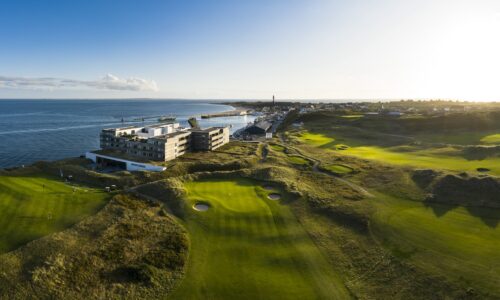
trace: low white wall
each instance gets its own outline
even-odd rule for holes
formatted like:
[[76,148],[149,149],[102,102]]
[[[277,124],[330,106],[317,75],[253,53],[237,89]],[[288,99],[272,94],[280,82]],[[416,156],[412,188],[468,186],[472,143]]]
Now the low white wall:
[[111,160],[122,162],[126,164],[126,170],[131,171],[145,171],[160,172],[166,170],[166,167],[158,166],[150,164],[131,161],[118,158],[104,155],[98,154],[91,152],[87,152],[85,155],[86,158],[91,160],[95,163],[97,161],[97,157],[99,157]]

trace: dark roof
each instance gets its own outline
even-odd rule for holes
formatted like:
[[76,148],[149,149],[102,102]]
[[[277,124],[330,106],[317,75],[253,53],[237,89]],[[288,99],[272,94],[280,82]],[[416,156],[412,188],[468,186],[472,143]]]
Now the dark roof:
[[245,130],[250,132],[253,131],[255,129],[261,130],[266,132],[272,127],[272,123],[265,121],[260,121],[249,127]]
[[270,128],[272,127],[272,123],[265,121],[261,121],[253,125],[255,126],[262,129],[266,131]]

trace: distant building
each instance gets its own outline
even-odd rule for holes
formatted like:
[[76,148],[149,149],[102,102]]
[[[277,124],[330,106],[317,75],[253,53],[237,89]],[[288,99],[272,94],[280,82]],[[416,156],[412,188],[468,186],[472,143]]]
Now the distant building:
[[253,135],[265,135],[268,130],[272,127],[272,123],[265,121],[260,121],[250,126],[245,129],[245,133]]
[[204,150],[213,150],[229,142],[229,127],[214,127],[203,129],[187,129],[181,128],[177,122],[171,124],[166,124],[152,125],[144,127],[131,127],[103,129],[100,135],[100,145],[102,150],[116,150],[122,153],[130,156],[134,156],[156,161],[168,161],[176,158],[189,151]]
[[211,128],[201,129],[191,129],[191,141],[192,149],[196,151],[197,150],[205,151],[214,150],[229,142],[229,127],[212,127]]

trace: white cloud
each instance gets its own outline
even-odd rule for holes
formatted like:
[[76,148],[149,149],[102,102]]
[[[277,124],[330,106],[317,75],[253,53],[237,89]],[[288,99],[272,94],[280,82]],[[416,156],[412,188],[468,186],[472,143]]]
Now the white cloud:
[[122,79],[111,74],[108,74],[99,80],[91,81],[47,77],[35,78],[0,76],[0,88],[9,88],[28,89],[32,88],[36,89],[41,88],[53,89],[62,88],[83,88],[115,90],[134,91],[159,91],[155,81],[132,77]]

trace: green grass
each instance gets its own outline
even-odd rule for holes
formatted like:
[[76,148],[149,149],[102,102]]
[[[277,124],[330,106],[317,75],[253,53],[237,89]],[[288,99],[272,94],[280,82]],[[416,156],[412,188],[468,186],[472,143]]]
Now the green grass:
[[481,139],[481,143],[482,142],[486,144],[500,144],[500,134],[493,134],[491,135],[485,136]]
[[270,146],[269,144],[270,148],[274,150],[279,152],[283,152],[285,149],[286,148],[282,146],[277,144],[270,144]]
[[310,162],[302,157],[298,156],[288,156],[288,160],[293,164],[300,165],[308,165],[309,163]]
[[435,151],[425,150],[421,150],[405,152],[401,152],[391,151],[391,148],[385,148],[373,146],[364,146],[362,147],[352,147],[343,151],[342,153],[368,159],[377,160],[396,165],[412,166],[422,168],[445,169],[455,171],[461,171],[476,172],[477,168],[484,167],[490,169],[490,174],[500,175],[500,158],[488,158],[481,160],[468,160],[462,156],[448,155]]
[[325,169],[335,173],[342,174],[352,173],[353,169],[347,166],[338,164],[330,164],[332,165],[327,165],[324,167]]
[[266,191],[254,182],[246,179],[234,180],[209,180],[186,183],[188,201],[190,206],[200,201],[209,203],[211,208],[204,212],[190,211],[187,216],[186,226],[190,234],[191,240],[190,259],[186,276],[179,287],[170,298],[176,299],[348,299],[348,293],[328,262],[323,256],[286,205],[267,199],[267,194],[271,191]]
[[[303,133],[297,138],[312,146],[333,150],[338,150],[339,145],[349,145],[348,149],[338,151],[338,153],[367,159],[380,161],[396,165],[411,166],[421,168],[446,169],[446,170],[476,172],[477,168],[486,168],[490,169],[490,174],[496,175],[500,175],[500,158],[494,157],[490,157],[483,159],[467,159],[460,154],[458,150],[451,148],[435,148],[423,149],[411,146],[405,147],[384,147],[373,145],[373,141],[368,140],[364,141],[360,139],[347,138],[337,139],[343,142],[333,142],[325,144],[318,143],[317,141],[326,141],[327,138],[325,134],[308,132],[307,134]],[[333,137],[330,141],[336,141]],[[304,135],[309,138],[303,139]],[[405,151],[400,150],[405,149]]]
[[500,228],[498,224],[500,213],[500,209],[475,209],[470,212],[462,207],[455,208],[447,205],[434,205],[428,208],[422,203],[400,199],[378,194],[374,201],[377,211],[371,224],[374,235],[396,255],[436,275],[443,275],[458,282],[463,286],[467,287],[471,285],[496,294],[500,293]]
[[10,251],[30,241],[51,233],[65,229],[83,218],[95,212],[105,204],[108,194],[91,189],[78,187],[73,194],[73,187],[58,181],[38,176],[26,177],[0,176],[0,253]]
[[486,131],[468,131],[446,132],[422,133],[413,135],[413,137],[420,141],[432,143],[443,143],[448,144],[463,145],[500,144],[500,134],[497,134],[498,130],[494,130],[492,131],[488,130]]
[[298,137],[300,141],[314,146],[323,146],[331,143],[335,141],[335,139],[323,134],[307,132],[303,132]]
[[351,119],[358,119],[364,117],[364,115],[354,114],[356,115],[345,115],[341,116],[342,118]]

